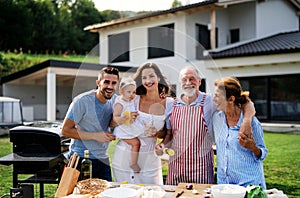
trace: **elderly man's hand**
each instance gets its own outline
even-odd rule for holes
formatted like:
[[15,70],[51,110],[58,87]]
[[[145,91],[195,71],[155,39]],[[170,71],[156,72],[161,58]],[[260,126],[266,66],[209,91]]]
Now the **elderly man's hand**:
[[160,156],[163,155],[163,151],[164,147],[165,147],[163,143],[159,143],[161,144],[157,144],[155,147],[155,151],[156,155]]
[[252,119],[243,119],[243,121],[240,127],[240,128],[239,132],[245,134],[245,135],[250,137],[251,135],[252,137]]

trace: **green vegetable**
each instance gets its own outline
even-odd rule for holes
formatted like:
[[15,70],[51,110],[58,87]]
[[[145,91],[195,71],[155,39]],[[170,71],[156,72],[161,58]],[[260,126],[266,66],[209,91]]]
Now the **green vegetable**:
[[246,198],[267,198],[267,195],[260,186],[252,185],[248,185],[246,188]]

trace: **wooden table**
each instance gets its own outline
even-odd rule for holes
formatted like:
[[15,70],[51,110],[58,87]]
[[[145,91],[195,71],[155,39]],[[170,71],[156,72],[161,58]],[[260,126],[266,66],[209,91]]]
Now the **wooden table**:
[[[208,188],[209,188],[213,185],[211,184],[196,184],[192,183],[194,189],[198,191],[198,194],[194,194],[193,195],[192,190],[187,190],[186,187],[187,183],[179,183],[177,187],[175,192],[173,193],[172,197],[174,198],[178,197],[183,198],[188,198],[186,197],[193,198],[205,197],[202,195],[206,194],[205,190]],[[179,192],[180,194],[183,190],[183,192],[179,197]]]
[[[145,184],[145,187],[150,186],[160,186],[162,189],[167,190],[165,196],[164,194],[163,198],[178,198],[176,197],[183,198],[204,198],[204,196],[206,193],[205,191],[206,189],[211,187],[213,185],[211,184],[191,184],[193,185],[193,189],[196,189],[198,192],[198,194],[194,194],[193,195],[192,190],[187,190],[186,188],[186,184],[188,183],[181,183],[177,186],[169,185],[159,185]],[[119,182],[110,182],[110,186],[113,187],[118,187],[122,184]],[[180,192],[181,192],[182,189],[184,193],[179,196],[176,195]],[[209,198],[213,198],[212,194]],[[70,197],[73,197],[71,194]],[[140,184],[135,184],[138,185]],[[171,190],[173,191],[168,191]]]
[[[192,190],[187,190],[186,187],[187,183],[179,183],[178,186],[168,185],[164,185],[160,186],[162,189],[167,190],[166,193],[163,198],[176,198],[177,194],[183,190],[183,194],[182,194],[178,197],[183,198],[204,198],[203,194],[204,195],[206,194],[205,190],[208,188],[209,188],[214,184],[196,184],[192,183],[193,187],[194,190],[195,188],[198,192],[198,194],[194,194],[193,195]],[[116,185],[120,185],[120,183],[116,182],[110,182]],[[158,185],[145,184],[145,186],[156,186]],[[213,198],[212,194],[210,198]],[[172,193],[171,191],[168,191],[172,189]]]

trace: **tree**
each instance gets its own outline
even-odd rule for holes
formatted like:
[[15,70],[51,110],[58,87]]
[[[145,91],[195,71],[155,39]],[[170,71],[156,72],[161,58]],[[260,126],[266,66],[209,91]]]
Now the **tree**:
[[55,53],[67,51],[83,54],[89,51],[99,42],[97,34],[84,31],[83,28],[91,24],[104,22],[120,18],[120,14],[119,11],[112,11],[112,10],[100,12],[96,9],[92,0],[0,0],[0,50],[3,51],[9,50],[11,51],[23,49],[24,52],[30,51],[34,53],[49,53],[55,50]]
[[0,0],[0,30],[1,28],[0,35],[0,50],[11,50],[18,49],[22,47],[26,47],[32,40],[30,36],[32,28],[32,16],[30,12],[26,9],[22,8],[26,2],[25,0],[21,1],[5,0]]
[[59,28],[59,23],[57,15],[55,6],[51,0],[36,0],[38,1],[33,1],[29,3],[32,5],[28,5],[27,9],[29,9],[33,14],[34,18],[33,22],[32,37],[33,41],[34,41],[30,47],[31,49],[35,49],[38,53],[46,53],[52,50],[58,50],[60,45],[59,42],[60,36],[61,36]]
[[101,12],[101,14],[103,18],[104,21],[113,21],[111,20],[119,19],[121,16],[119,11],[111,10],[105,10]]
[[178,0],[174,0],[171,6],[171,8],[174,8],[182,6],[182,3]]
[[74,35],[76,31],[72,24],[73,24],[73,22],[71,12],[71,4],[65,1],[63,3],[59,3],[57,7],[57,16],[60,29],[60,35],[61,33],[59,40],[60,45],[59,50],[60,52],[64,53],[69,50],[74,50],[72,49],[71,48],[72,44],[71,46],[73,36],[71,35]]
[[98,35],[94,33],[87,32],[82,29],[88,25],[90,25],[94,23],[99,23],[103,22],[102,16],[101,16],[100,12],[96,9],[94,4],[92,0],[76,0],[74,4],[72,5],[71,9],[72,17],[72,21],[73,27],[75,31],[71,38],[73,43],[69,43],[76,52],[78,52],[82,54],[87,52],[91,50],[94,46],[98,44]]

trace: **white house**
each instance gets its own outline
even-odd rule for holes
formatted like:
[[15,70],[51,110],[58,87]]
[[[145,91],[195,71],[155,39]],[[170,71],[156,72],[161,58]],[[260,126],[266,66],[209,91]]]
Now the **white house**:
[[210,0],[167,10],[155,12],[105,23],[87,26],[84,30],[99,33],[100,59],[100,64],[92,64],[50,60],[2,78],[2,95],[21,99],[23,106],[24,121],[39,120],[55,121],[63,118],[73,97],[79,93],[94,88],[99,69],[106,65],[118,66],[122,76],[134,71],[142,63],[150,61],[158,64],[177,92],[176,94],[181,94],[177,85],[178,72],[183,66],[193,65],[199,69],[204,80],[201,89],[208,92],[213,92],[213,79],[225,76],[237,76],[243,84],[244,89],[250,91],[250,96],[255,103],[257,114],[261,121],[268,122],[285,122],[300,123],[300,92],[297,87],[300,83],[300,43],[299,20],[300,0]]
[[178,94],[180,94],[180,89],[177,85],[178,72],[183,66],[193,65],[199,69],[205,82],[202,89],[208,92],[212,92],[214,79],[226,76],[234,76],[239,78],[243,85],[244,89],[250,91],[250,96],[255,103],[258,117],[262,120],[269,121],[287,121],[300,122],[300,91],[296,87],[300,82],[300,41],[299,22],[300,0],[208,0],[197,3],[162,11],[155,12],[93,25],[85,27],[86,31],[99,33],[100,59],[100,64],[112,64],[120,66],[126,65],[137,67],[145,62],[152,62],[157,63]]
[[[100,69],[107,65],[84,63],[86,62],[76,62],[52,60],[48,60],[39,64],[32,66],[20,71],[4,77],[1,80],[3,95],[20,99],[22,102],[23,117],[24,121],[30,121],[45,120],[50,121],[61,120],[64,118],[70,104],[75,96],[82,92],[96,88],[96,82],[98,75]],[[118,67],[121,76],[126,72],[132,68],[130,67]],[[1,120],[1,112],[8,113],[8,105],[6,109],[2,104],[0,107],[0,122]]]

